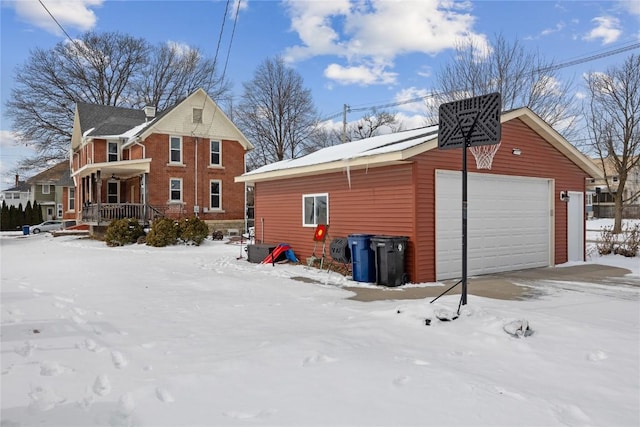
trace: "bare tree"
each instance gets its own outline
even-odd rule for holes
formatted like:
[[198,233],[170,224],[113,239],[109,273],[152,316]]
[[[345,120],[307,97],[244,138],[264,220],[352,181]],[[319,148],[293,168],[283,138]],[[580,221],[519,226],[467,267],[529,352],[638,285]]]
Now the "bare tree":
[[[76,102],[80,101],[97,104],[135,108],[149,102],[161,109],[183,97],[199,84],[208,91],[219,81],[214,80],[211,62],[201,57],[197,50],[189,49],[183,58],[174,57],[166,77],[156,68],[168,65],[157,58],[163,57],[163,47],[153,48],[144,40],[119,33],[102,33],[88,32],[72,42],[62,41],[49,50],[34,49],[25,63],[16,70],[15,85],[6,106],[6,115],[13,119],[13,129],[21,143],[35,148],[37,154],[20,162],[19,171],[25,172],[42,167],[51,161],[59,161],[67,159]],[[224,91],[229,89],[224,85],[218,85],[219,90]],[[144,89],[152,89],[152,93],[144,93]]]
[[346,137],[346,141],[353,141],[367,138],[381,134],[386,127],[387,133],[393,133],[397,132],[401,129],[401,125],[398,120],[396,114],[385,111],[377,111],[374,109],[371,113],[367,113],[359,120],[347,126]]
[[305,148],[310,142],[317,127],[317,116],[310,90],[303,87],[303,80],[299,73],[285,65],[281,57],[267,59],[258,66],[252,80],[243,84],[244,89],[241,101],[234,113],[239,126],[256,147],[250,154],[248,160],[248,168],[252,169],[272,162],[299,157],[305,153]]
[[502,35],[497,35],[489,50],[472,42],[460,44],[456,47],[454,59],[442,67],[436,76],[437,86],[435,100],[427,105],[434,117],[437,117],[437,109],[440,104],[461,99],[497,92],[501,93],[502,109],[507,110],[527,106],[567,138],[575,132],[578,114],[572,107],[572,82],[562,82],[559,76],[557,67],[551,62],[546,61],[539,52],[528,52],[518,39],[511,43]]
[[175,104],[200,87],[205,88],[210,96],[216,100],[230,91],[229,83],[216,75],[214,60],[204,58],[199,49],[170,43],[171,44],[162,44],[151,50],[148,61],[142,73],[138,77],[133,85],[135,93],[135,107],[154,106],[161,111]]
[[[625,197],[625,187],[631,177],[631,170],[640,167],[640,55],[630,55],[622,65],[610,67],[605,73],[590,73],[585,78],[589,94],[584,110],[591,144],[600,159],[609,193],[613,195],[615,212],[613,233],[620,233],[622,226],[622,216],[624,204],[638,199],[640,191],[636,188]],[[611,165],[618,180],[616,189],[611,188],[610,170],[606,165]]]
[[[344,130],[344,138],[345,142],[350,142],[375,136],[385,133],[394,133],[402,130],[402,124],[397,118],[397,114],[373,109],[357,121],[347,124]],[[316,133],[313,134],[312,142],[307,148],[307,152],[309,153],[319,149],[335,145],[342,144],[343,130],[333,127],[319,127]]]

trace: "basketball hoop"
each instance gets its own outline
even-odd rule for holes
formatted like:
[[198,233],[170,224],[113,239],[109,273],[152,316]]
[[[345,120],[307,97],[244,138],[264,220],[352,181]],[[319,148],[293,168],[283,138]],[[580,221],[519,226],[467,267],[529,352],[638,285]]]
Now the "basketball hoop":
[[493,159],[495,155],[500,147],[501,143],[496,144],[488,145],[482,145],[469,147],[469,149],[473,155],[476,161],[476,165],[478,169],[491,169]]

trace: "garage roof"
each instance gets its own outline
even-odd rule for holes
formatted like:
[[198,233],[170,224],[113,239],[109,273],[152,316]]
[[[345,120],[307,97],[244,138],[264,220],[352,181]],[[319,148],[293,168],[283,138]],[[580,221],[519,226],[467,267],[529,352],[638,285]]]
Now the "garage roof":
[[[300,158],[284,160],[266,165],[237,177],[235,182],[245,182],[250,183],[294,177],[320,174],[348,169],[375,167],[401,163],[418,154],[437,148],[438,126],[432,126],[412,130],[377,136],[348,143],[324,148]],[[526,107],[503,113],[501,117],[501,124],[517,118],[521,120],[588,174],[592,177],[601,177],[602,173],[592,162],[542,119]]]

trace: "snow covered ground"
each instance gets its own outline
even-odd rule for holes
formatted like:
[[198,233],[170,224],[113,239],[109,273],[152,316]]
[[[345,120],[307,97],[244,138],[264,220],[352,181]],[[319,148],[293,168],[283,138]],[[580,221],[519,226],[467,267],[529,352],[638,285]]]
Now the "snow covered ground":
[[[2,317],[1,426],[156,426],[451,425],[640,426],[640,289],[632,286],[606,286],[581,282],[564,287],[540,285],[540,297],[524,301],[503,301],[472,296],[456,321],[442,322],[432,317],[436,309],[456,310],[460,295],[445,296],[432,305],[429,300],[361,302],[346,299],[352,294],[342,287],[355,284],[340,275],[293,265],[259,265],[248,263],[240,246],[212,240],[198,247],[155,248],[139,245],[111,249],[103,243],[74,236],[54,237],[48,234],[29,236],[0,233]],[[588,262],[623,266],[640,278],[640,258],[592,257]],[[503,326],[517,319],[528,320],[534,335],[518,339],[504,333]]]

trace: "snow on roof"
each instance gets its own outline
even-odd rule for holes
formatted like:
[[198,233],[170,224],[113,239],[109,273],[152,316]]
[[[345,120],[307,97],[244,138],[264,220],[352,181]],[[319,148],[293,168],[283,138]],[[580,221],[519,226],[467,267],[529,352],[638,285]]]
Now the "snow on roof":
[[[300,158],[284,160],[266,165],[244,174],[246,176],[268,172],[327,163],[334,161],[348,160],[399,151],[421,144],[437,137],[438,126],[432,126],[412,130],[376,136],[356,141],[324,148]],[[431,136],[425,140],[424,136]]]

